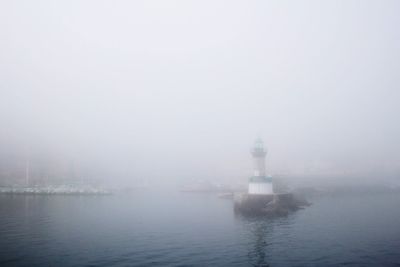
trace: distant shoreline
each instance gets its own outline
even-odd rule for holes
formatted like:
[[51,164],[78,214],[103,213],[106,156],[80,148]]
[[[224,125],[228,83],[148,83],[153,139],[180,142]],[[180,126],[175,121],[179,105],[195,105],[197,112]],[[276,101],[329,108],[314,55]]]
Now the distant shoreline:
[[90,188],[86,188],[82,189],[69,187],[46,187],[42,188],[38,187],[39,188],[33,187],[31,188],[27,187],[19,188],[11,187],[1,188],[0,186],[0,194],[7,195],[110,195],[113,193],[109,190]]

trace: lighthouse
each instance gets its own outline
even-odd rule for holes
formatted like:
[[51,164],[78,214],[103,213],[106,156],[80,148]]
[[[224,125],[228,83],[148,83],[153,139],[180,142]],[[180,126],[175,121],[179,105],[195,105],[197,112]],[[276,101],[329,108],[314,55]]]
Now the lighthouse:
[[250,177],[249,180],[248,195],[269,195],[273,194],[272,177],[266,175],[265,158],[267,153],[262,140],[259,137],[255,142],[251,150],[251,154],[253,158],[254,164],[254,176]]
[[272,177],[266,174],[265,157],[267,153],[262,140],[258,138],[251,149],[251,153],[254,163],[254,175],[249,178],[248,193],[238,193],[234,195],[234,208],[235,212],[239,212],[244,215],[252,215],[281,216],[310,204],[304,199],[303,200],[296,197],[291,193],[274,193],[272,181]]

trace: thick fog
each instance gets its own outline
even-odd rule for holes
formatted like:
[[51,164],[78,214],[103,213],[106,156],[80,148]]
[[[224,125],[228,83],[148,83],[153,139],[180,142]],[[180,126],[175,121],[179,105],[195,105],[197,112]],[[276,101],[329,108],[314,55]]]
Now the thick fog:
[[77,176],[114,183],[136,184],[144,180],[175,184],[191,180],[235,181],[248,178],[252,173],[250,149],[256,136],[262,137],[268,150],[267,169],[271,175],[310,178],[314,181],[343,180],[378,182],[397,182],[400,172],[400,128],[399,124],[400,82],[400,2],[396,1],[58,1],[1,1],[0,6],[0,181],[23,179],[27,158],[36,176],[53,176],[58,167],[74,171]]

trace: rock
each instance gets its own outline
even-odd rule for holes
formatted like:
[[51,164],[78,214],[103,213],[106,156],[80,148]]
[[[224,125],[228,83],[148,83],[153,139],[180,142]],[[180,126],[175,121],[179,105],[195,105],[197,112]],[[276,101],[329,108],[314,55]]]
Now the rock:
[[302,208],[310,204],[305,199],[290,193],[285,193],[283,194],[257,195],[245,194],[235,195],[235,199],[234,206],[235,211],[247,215],[262,215],[270,217],[280,216],[284,216],[292,212]]

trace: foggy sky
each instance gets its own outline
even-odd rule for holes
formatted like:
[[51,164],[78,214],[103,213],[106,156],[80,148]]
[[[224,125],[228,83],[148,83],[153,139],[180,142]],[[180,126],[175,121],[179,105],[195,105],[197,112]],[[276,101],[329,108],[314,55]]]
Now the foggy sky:
[[268,173],[341,175],[398,175],[400,171],[399,114],[400,86],[400,1],[108,1],[0,1],[0,144],[7,153],[62,155],[79,164],[101,169],[112,179],[134,180],[145,177],[169,181],[189,179],[235,179],[251,175],[252,167],[249,149],[256,137],[261,135],[268,149],[267,162]]

